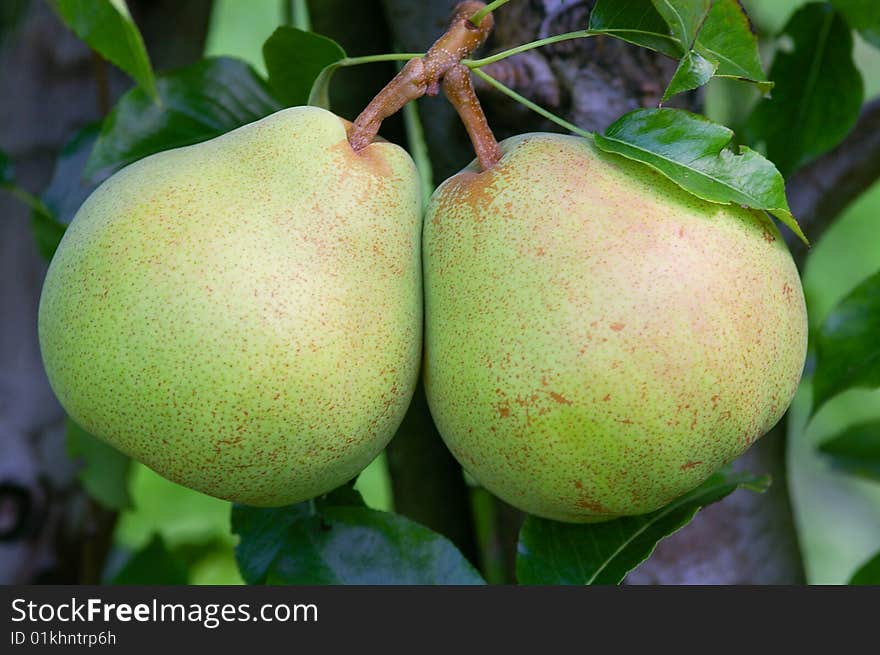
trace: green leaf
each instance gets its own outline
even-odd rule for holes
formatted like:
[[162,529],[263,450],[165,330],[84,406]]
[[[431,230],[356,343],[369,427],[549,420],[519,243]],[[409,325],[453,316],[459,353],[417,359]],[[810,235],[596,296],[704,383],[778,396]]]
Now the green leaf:
[[96,123],[82,129],[64,146],[56,162],[52,178],[42,195],[42,206],[34,206],[31,217],[31,228],[39,252],[47,261],[52,259],[66,229],[80,206],[96,187],[97,183],[84,178],[83,173],[85,165],[100,129],[100,124]]
[[834,465],[841,469],[866,478],[880,481],[880,421],[874,421],[849,427],[841,433],[819,445],[819,450],[832,458]]
[[595,135],[596,144],[604,150],[622,155],[652,167],[691,193],[705,200],[722,204],[736,204],[767,211],[779,219],[807,244],[806,239],[788,207],[783,179],[772,163],[756,152],[742,145],[738,154],[728,148],[734,135],[731,130],[702,116],[678,109],[640,109],[625,115],[609,126],[604,135]]
[[62,19],[75,34],[106,59],[130,75],[152,100],[158,99],[155,77],[141,34],[132,19],[124,0],[50,0]]
[[828,399],[850,388],[880,388],[880,295],[880,271],[863,281],[833,309],[815,335],[816,353],[816,367],[813,380],[813,410],[814,414]]
[[683,55],[684,50],[680,43],[670,35],[669,28],[665,21],[650,2],[643,0],[597,0],[590,16],[589,29],[636,45],[654,50],[676,59]]
[[833,5],[842,13],[851,27],[859,32],[864,39],[880,49],[880,3],[876,0],[831,0]]
[[365,506],[360,493],[355,490],[352,483],[344,485],[317,499],[313,508],[309,502],[278,508],[257,508],[234,504],[231,511],[231,529],[234,534],[239,534],[241,538],[235,550],[236,557],[243,579],[250,584],[260,584],[265,582],[268,571],[284,545],[286,535],[292,526],[299,521],[306,519],[318,508],[335,505],[340,506]]
[[273,584],[372,584],[425,585],[448,584],[468,585],[484,583],[479,575],[454,546],[444,537],[399,515],[358,507],[325,507],[319,515],[299,522],[288,532],[286,549],[274,563],[267,580]]
[[[401,516],[350,504],[352,498],[346,491],[343,497],[335,492],[318,501],[274,509],[263,509],[239,506],[233,508],[232,520],[233,530],[242,536],[235,553],[244,579],[252,584],[264,582],[271,584],[482,584],[483,580],[452,543],[442,536]],[[335,505],[328,502],[340,497],[347,505]]]
[[235,554],[243,579],[249,584],[259,584],[264,583],[270,568],[285,545],[286,535],[294,524],[308,517],[311,511],[308,502],[277,508],[259,508],[233,504],[231,512],[231,531],[241,537],[235,549]]
[[31,209],[31,226],[38,251],[45,259],[50,260],[67,227],[57,220],[54,213],[45,205],[41,199],[19,187],[16,183],[12,166],[8,156],[0,150],[0,189],[5,190]]
[[307,105],[314,106],[330,110],[329,86],[334,73],[337,71],[341,64],[338,61],[325,67],[316,78],[309,93]]
[[317,509],[320,511],[323,507],[336,506],[347,506],[366,507],[363,497],[354,487],[356,479],[345,485],[343,485],[323,496],[315,499]]
[[590,18],[590,30],[660,52],[672,58],[682,60],[664,96],[664,100],[679,92],[699,87],[710,79],[709,68],[713,68],[713,75],[735,78],[755,83],[764,94],[773,86],[767,80],[760,62],[757,39],[752,30],[748,17],[737,0],[717,0],[711,3],[707,0],[655,0],[651,3],[641,0],[598,0]]
[[51,180],[40,196],[46,206],[63,226],[69,225],[79,208],[96,187],[98,181],[87,179],[84,174],[87,162],[101,129],[101,122],[87,126],[78,131],[63,147],[56,161]]
[[627,573],[649,557],[658,542],[687,524],[701,507],[720,500],[740,487],[762,492],[769,486],[769,477],[722,471],[714,474],[696,489],[655,512],[635,517],[624,517],[603,523],[585,524],[567,524],[529,516],[520,531],[516,567],[518,581],[522,584],[609,585],[619,584]]
[[50,212],[34,209],[31,214],[31,231],[34,238],[37,249],[41,256],[47,261],[51,260],[61,241],[66,230],[66,225],[58,221]]
[[186,585],[188,581],[188,573],[183,562],[169,551],[164,541],[160,535],[154,535],[148,544],[132,555],[122,569],[111,578],[110,584],[117,585]]
[[77,476],[89,495],[105,508],[120,510],[131,506],[129,487],[130,458],[120,452],[105,442],[89,434],[68,418],[66,436],[68,453],[70,457],[81,460],[82,464]]
[[747,135],[751,143],[765,143],[767,155],[786,177],[800,167],[836,146],[852,128],[859,114],[863,98],[863,82],[852,56],[853,42],[851,31],[843,19],[828,3],[811,3],[797,11],[783,30],[783,35],[792,41],[791,51],[779,50],[769,73],[775,84],[772,98],[762,99],[747,121]]
[[880,585],[880,551],[861,566],[853,575],[849,582],[850,585]]
[[0,150],[0,188],[10,188],[14,183],[14,175],[12,165],[8,157],[4,151]]
[[768,81],[761,63],[757,38],[747,15],[738,0],[715,0],[696,40],[695,50],[704,57],[717,65],[715,76],[735,78],[754,83],[762,93],[766,93],[773,87],[773,83]]
[[105,121],[86,168],[86,175],[92,178],[105,175],[137,160],[160,151],[202,142],[264,117],[281,108],[269,91],[265,81],[243,62],[228,58],[204,59],[191,66],[158,77],[157,85],[162,105],[153,104],[141,89],[134,89],[125,94]]
[[287,106],[298,106],[308,104],[311,90],[315,82],[328,67],[345,58],[346,54],[342,47],[334,41],[320,35],[291,27],[284,26],[277,28],[263,46],[263,55],[269,77],[269,83],[278,98]]
[[676,94],[697,88],[707,83],[715,73],[716,65],[703,57],[695,51],[691,50],[681,58],[677,68],[663,95],[662,100],[664,102]]
[[652,4],[667,24],[672,35],[681,45],[684,53],[693,48],[698,33],[709,12],[711,5],[711,0],[652,0]]

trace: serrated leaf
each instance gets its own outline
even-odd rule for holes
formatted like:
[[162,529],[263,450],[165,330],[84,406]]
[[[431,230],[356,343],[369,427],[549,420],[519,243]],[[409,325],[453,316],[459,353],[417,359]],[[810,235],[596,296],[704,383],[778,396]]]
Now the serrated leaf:
[[68,455],[82,463],[77,476],[89,495],[105,508],[119,510],[132,506],[129,492],[129,474],[131,461],[129,457],[123,454],[105,442],[93,436],[68,418],[66,439]]
[[773,83],[768,81],[761,63],[757,37],[753,31],[749,18],[738,0],[715,0],[698,36],[694,47],[697,52],[718,66],[714,76],[735,78],[754,83],[762,93],[766,93],[773,87]]
[[50,0],[59,15],[68,27],[81,39],[106,59],[131,76],[150,98],[154,100],[158,99],[155,77],[141,34],[131,17],[124,0]]
[[815,335],[816,353],[816,366],[813,381],[813,413],[835,395],[852,388],[880,388],[880,295],[880,273],[876,273],[861,283],[842,300],[830,313]]
[[833,463],[836,467],[861,477],[880,481],[880,421],[873,421],[852,426],[832,438],[821,443],[818,448],[823,453],[831,457]]
[[696,489],[657,511],[640,516],[621,518],[603,523],[585,524],[567,524],[529,516],[521,529],[517,553],[516,570],[518,581],[522,584],[606,585],[619,584],[628,572],[650,556],[659,541],[686,525],[702,507],[722,499],[740,487],[762,492],[769,484],[769,477],[723,471],[713,475]]
[[652,4],[667,24],[672,35],[681,45],[683,51],[688,52],[693,46],[701,27],[709,12],[711,5],[711,0],[652,0]]
[[[717,0],[710,5],[706,0],[676,0],[648,2],[644,0],[598,0],[590,16],[590,28],[593,32],[613,37],[660,52],[674,59],[689,58],[679,68],[664,99],[684,90],[694,88],[708,81],[707,72],[708,66],[691,54],[691,50],[714,66],[713,75],[738,79],[755,83],[764,94],[772,87],[761,66],[757,40],[747,16],[737,0]],[[663,7],[663,16],[656,7]]]
[[692,49],[680,59],[678,66],[662,97],[663,103],[676,94],[698,88],[708,82],[715,73],[716,65],[703,57]]
[[684,50],[680,43],[670,35],[668,26],[663,18],[654,7],[652,3],[645,0],[597,0],[590,16],[589,29],[636,45],[654,50],[676,59],[683,55]]
[[864,39],[876,47],[880,48],[880,3],[876,0],[831,0],[833,5],[842,13],[851,27],[859,32]]
[[785,194],[784,180],[772,163],[758,153],[744,146],[736,153],[728,148],[735,133],[728,128],[699,115],[678,109],[640,109],[625,115],[609,126],[604,135],[595,135],[595,141],[600,148],[646,164],[658,171],[691,193],[705,200],[722,204],[737,204],[769,212],[785,224],[803,241],[807,241],[789,208]]
[[154,535],[152,539],[141,549],[134,553],[118,572],[110,579],[110,584],[117,585],[184,585],[188,583],[188,574],[185,564],[168,549],[164,541],[160,535]]
[[202,142],[274,113],[281,107],[271,94],[264,80],[245,63],[231,58],[212,58],[202,60],[193,65],[158,77],[157,86],[163,104],[155,105],[141,89],[133,89],[123,96],[106,120],[87,164],[86,175],[91,179],[99,178],[137,160],[160,151]]
[[851,585],[880,585],[880,550],[875,555],[858,568],[848,583]]
[[[399,515],[370,509],[353,503],[357,500],[347,491],[334,492],[314,502],[273,509],[264,509],[234,506],[232,517],[233,530],[242,537],[235,554],[244,578],[248,583],[290,584],[483,584],[482,579],[451,542],[444,537]],[[336,499],[345,505],[331,504]]]
[[810,3],[796,12],[782,32],[793,44],[790,51],[780,50],[775,57],[769,76],[775,83],[772,98],[765,98],[757,106],[747,121],[747,135],[751,143],[765,143],[767,156],[786,177],[800,167],[836,146],[848,133],[858,118],[863,98],[863,82],[852,56],[853,44],[851,31],[843,19],[828,3]]
[[313,85],[326,69],[345,58],[346,54],[342,47],[334,41],[323,36],[291,27],[283,26],[278,28],[263,45],[263,55],[269,77],[269,82],[277,98],[286,106],[296,106],[308,104]]

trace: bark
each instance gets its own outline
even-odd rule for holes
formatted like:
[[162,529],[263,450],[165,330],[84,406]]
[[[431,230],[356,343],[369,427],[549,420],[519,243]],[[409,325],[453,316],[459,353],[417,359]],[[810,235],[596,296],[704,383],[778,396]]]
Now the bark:
[[[35,329],[38,298],[46,265],[37,254],[30,232],[28,210],[7,194],[0,192],[0,312],[4,316],[0,339],[0,583],[97,581],[109,541],[114,515],[92,505],[75,481],[75,464],[66,456],[64,441],[64,414],[54,398],[42,369]],[[3,12],[4,21],[14,17],[14,24],[3,24],[0,63],[0,146],[15,164],[17,180],[27,189],[38,193],[49,180],[57,153],[76,130],[101,117],[93,59],[87,47],[66,30],[44,1],[15,2],[15,12]],[[209,0],[180,3],[171,0],[151,1],[128,2],[133,15],[141,26],[154,62],[164,68],[194,61],[201,53],[210,7]],[[128,87],[130,81],[110,66],[107,71],[107,94],[113,99]]]

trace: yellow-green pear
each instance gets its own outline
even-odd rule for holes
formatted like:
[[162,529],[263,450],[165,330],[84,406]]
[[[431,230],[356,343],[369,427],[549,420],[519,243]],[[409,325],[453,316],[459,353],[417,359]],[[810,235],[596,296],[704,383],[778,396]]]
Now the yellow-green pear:
[[62,405],[80,426],[176,482],[217,497],[258,506],[284,505],[316,496],[352,479],[385,447],[404,415],[416,382],[421,342],[420,197],[416,170],[410,156],[395,144],[376,142],[357,153],[348,145],[344,120],[320,108],[297,106],[203,143],[157,154],[130,165],[102,184],[82,206],[66,233],[48,271],[40,303],[39,337],[47,375]]
[[423,249],[426,293],[426,387],[430,408],[443,439],[466,470],[495,495],[528,513],[566,522],[592,522],[653,511],[698,485],[718,468],[736,457],[781,419],[798,385],[805,357],[807,328],[804,298],[797,270],[777,229],[763,212],[701,201],[646,166],[600,151],[589,138],[529,133],[503,142],[501,162],[483,173],[474,164],[438,187],[426,213]]

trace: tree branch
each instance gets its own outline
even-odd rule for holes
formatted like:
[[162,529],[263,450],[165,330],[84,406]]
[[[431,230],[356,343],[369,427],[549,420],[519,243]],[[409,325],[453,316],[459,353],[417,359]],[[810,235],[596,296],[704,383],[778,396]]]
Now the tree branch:
[[[857,122],[850,134],[834,149],[797,171],[788,182],[788,195],[791,208],[811,242],[815,243],[845,208],[872,185],[880,176],[880,97],[865,105]],[[786,239],[798,264],[802,264],[807,252],[806,248],[793,234],[786,232]]]

